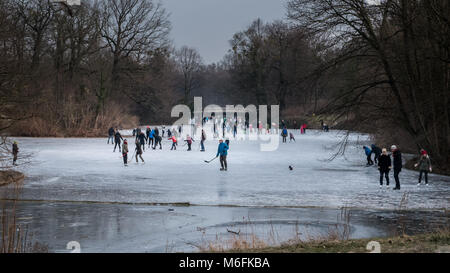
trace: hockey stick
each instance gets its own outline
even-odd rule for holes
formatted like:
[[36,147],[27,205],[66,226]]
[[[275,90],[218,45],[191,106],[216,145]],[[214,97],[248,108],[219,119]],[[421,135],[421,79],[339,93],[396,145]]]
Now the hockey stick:
[[216,157],[210,160],[211,161],[206,161],[205,159],[205,163],[209,163],[208,164],[212,162],[213,161],[219,157],[217,155]]

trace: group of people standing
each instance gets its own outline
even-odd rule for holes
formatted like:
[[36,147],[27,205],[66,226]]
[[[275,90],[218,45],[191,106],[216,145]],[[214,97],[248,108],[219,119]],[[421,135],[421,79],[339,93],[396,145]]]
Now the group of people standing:
[[[374,144],[372,144],[370,149],[368,146],[364,146],[363,148],[367,157],[367,166],[371,166],[377,164],[378,169],[380,173],[380,188],[384,187],[383,186],[383,180],[386,179],[386,187],[389,188],[390,181],[389,176],[390,171],[393,169],[394,173],[394,177],[396,184],[394,190],[401,190],[399,174],[401,173],[403,167],[402,154],[398,147],[395,145],[391,145],[392,160],[386,148],[381,149]],[[423,176],[424,176],[426,185],[428,185],[428,175],[432,170],[431,161],[429,155],[423,148],[420,152],[419,162],[415,164],[416,169],[418,167],[420,172],[418,185],[421,185]],[[374,154],[374,160],[372,160],[372,154]]]

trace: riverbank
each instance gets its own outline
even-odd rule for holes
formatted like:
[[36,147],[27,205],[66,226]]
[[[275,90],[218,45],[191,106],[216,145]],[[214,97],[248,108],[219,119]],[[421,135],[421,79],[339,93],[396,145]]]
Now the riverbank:
[[10,170],[6,170],[4,171],[0,171],[0,187],[3,186],[5,186],[12,183],[17,183],[22,181],[25,179],[25,175],[23,173],[15,171]]
[[273,247],[249,249],[237,249],[228,251],[232,253],[244,252],[255,253],[367,253],[374,249],[368,250],[368,244],[371,242],[378,242],[379,244],[381,253],[450,253],[450,230],[442,230],[431,233],[411,236],[406,235],[387,238],[377,238],[339,241],[335,240],[322,241],[304,242],[293,244],[288,244],[277,247]]

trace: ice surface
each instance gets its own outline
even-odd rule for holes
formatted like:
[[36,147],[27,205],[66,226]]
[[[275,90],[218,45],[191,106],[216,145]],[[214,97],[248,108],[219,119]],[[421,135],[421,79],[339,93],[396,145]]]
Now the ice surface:
[[[418,173],[406,170],[401,173],[402,191],[392,191],[393,179],[391,172],[391,190],[379,190],[379,173],[375,167],[365,167],[365,157],[362,145],[370,143],[365,135],[351,134],[345,157],[339,157],[332,161],[327,161],[344,134],[337,132],[326,133],[308,130],[306,135],[296,134],[297,143],[280,144],[278,150],[271,152],[261,152],[259,141],[231,141],[228,158],[229,172],[220,172],[218,159],[208,165],[204,161],[214,157],[217,151],[217,140],[207,140],[206,145],[206,153],[199,152],[199,141],[193,143],[193,151],[187,152],[181,141],[177,151],[170,151],[171,142],[163,140],[163,150],[146,150],[143,156],[146,163],[136,164],[134,157],[128,168],[123,166],[121,154],[117,151],[113,154],[113,146],[106,144],[107,138],[97,139],[77,139],[27,138],[19,139],[21,151],[32,152],[34,156],[32,165],[19,168],[27,174],[21,199],[28,200],[44,200],[149,203],[182,203],[187,202],[193,205],[214,205],[281,207],[313,207],[336,208],[344,206],[366,209],[397,209],[406,192],[408,196],[406,205],[407,209],[449,209],[450,178],[432,174],[430,178],[430,186],[417,188]],[[129,137],[130,158],[134,151],[133,137]],[[288,169],[289,165],[294,167],[293,172]]]

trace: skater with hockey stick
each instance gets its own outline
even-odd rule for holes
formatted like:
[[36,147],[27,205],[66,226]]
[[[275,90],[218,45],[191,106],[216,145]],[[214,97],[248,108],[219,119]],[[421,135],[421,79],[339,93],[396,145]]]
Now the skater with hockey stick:
[[223,142],[222,138],[219,142],[218,151],[216,157],[216,158],[220,156],[220,161],[221,167],[220,171],[227,171],[227,160],[228,150],[229,148],[227,144]]

